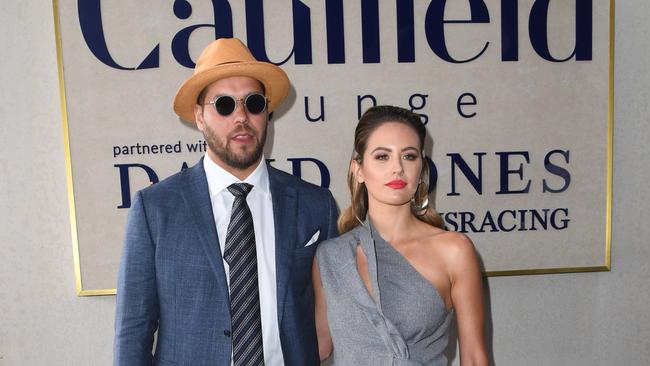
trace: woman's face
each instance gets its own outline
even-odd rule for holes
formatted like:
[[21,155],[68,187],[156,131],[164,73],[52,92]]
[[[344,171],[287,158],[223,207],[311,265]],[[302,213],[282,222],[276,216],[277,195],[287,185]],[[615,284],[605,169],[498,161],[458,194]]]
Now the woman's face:
[[396,122],[385,122],[369,135],[366,150],[362,158],[362,163],[352,162],[353,171],[358,182],[365,183],[368,193],[369,207],[378,204],[397,206],[407,204],[414,195],[417,189],[423,163],[421,153],[421,147],[417,133],[408,125]]

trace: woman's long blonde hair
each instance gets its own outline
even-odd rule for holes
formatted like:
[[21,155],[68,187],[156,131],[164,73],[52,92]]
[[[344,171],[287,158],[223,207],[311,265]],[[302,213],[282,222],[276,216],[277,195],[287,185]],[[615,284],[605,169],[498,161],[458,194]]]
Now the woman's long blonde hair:
[[420,143],[422,166],[419,185],[411,202],[411,210],[416,218],[435,227],[444,228],[444,223],[441,217],[428,203],[430,173],[427,161],[424,158],[423,148],[426,135],[426,128],[422,123],[419,115],[399,107],[384,105],[370,108],[362,116],[355,130],[354,141],[354,150],[347,176],[347,181],[351,196],[351,206],[344,210],[338,220],[338,229],[341,234],[351,230],[360,224],[366,217],[368,209],[368,194],[365,184],[356,181],[352,167],[352,161],[362,164],[369,137],[375,130],[383,124],[389,122],[401,123],[410,127],[417,133]]

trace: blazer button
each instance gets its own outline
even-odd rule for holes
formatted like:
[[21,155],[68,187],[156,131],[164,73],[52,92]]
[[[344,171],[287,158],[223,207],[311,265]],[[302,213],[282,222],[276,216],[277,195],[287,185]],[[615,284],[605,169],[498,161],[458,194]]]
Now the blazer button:
[[231,331],[229,330],[224,330],[224,336],[229,337],[231,336]]

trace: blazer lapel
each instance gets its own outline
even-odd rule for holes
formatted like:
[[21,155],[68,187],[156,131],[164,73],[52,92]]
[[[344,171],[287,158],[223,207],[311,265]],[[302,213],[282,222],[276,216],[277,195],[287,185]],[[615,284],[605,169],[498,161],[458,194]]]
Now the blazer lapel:
[[275,233],[276,284],[277,288],[277,292],[278,324],[281,324],[284,312],[284,308],[291,271],[292,260],[296,238],[298,215],[297,196],[295,188],[282,181],[281,176],[275,169],[269,166],[269,178],[272,197]]
[[215,275],[222,298],[229,299],[229,293],[225,275],[220,246],[214,219],[207,180],[203,166],[203,157],[196,165],[186,170],[187,178],[187,184],[182,193],[183,198],[188,207],[191,217],[191,222],[194,226],[211,267]]

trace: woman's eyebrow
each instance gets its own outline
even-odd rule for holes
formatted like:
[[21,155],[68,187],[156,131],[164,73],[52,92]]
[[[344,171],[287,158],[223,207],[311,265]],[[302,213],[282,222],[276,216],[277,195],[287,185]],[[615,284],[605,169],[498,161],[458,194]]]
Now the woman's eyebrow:
[[373,153],[377,151],[381,151],[392,152],[392,149],[385,147],[379,146],[381,147],[378,147],[372,150],[371,153]]
[[[379,146],[371,151],[371,153],[373,153],[377,151],[383,151],[390,152],[394,151],[392,149],[387,147]],[[409,150],[413,150],[417,152],[419,150],[415,147],[411,146],[408,146],[401,149],[402,152]]]

